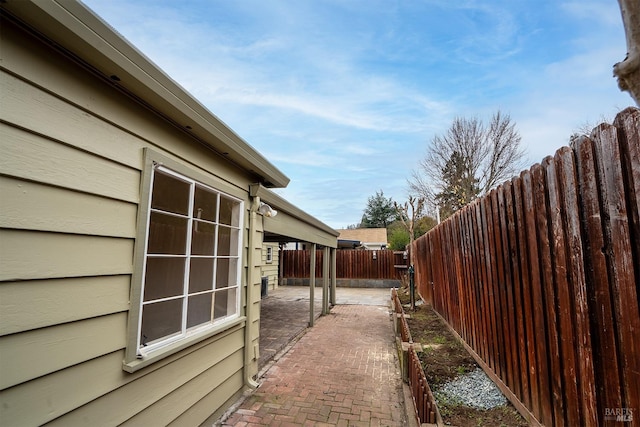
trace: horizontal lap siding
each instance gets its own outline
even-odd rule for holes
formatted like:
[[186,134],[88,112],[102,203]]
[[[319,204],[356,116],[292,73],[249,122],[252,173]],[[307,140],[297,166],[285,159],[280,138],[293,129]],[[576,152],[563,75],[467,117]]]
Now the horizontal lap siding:
[[110,275],[131,274],[132,270],[133,239],[121,239],[91,236],[16,230],[0,229],[0,280],[5,281],[74,277],[100,275]]
[[160,424],[168,423],[186,413],[203,421],[242,387],[244,332],[240,325],[132,374],[122,371],[127,329],[127,319],[144,147],[148,147],[193,167],[194,173],[205,174],[223,190],[246,200],[250,180],[243,172],[185,134],[82,69],[3,21],[3,59],[0,69],[0,152],[0,361],[0,419],[3,425],[39,425],[53,420],[61,425],[115,424],[140,416],[153,418],[166,402],[173,402],[171,415]]
[[127,311],[128,306],[130,278],[129,274],[109,276],[87,277],[10,282],[0,283],[0,311],[2,319],[0,323],[0,336],[84,319],[92,317]]
[[630,107],[619,114],[612,125],[603,124],[594,129],[591,135],[575,141],[572,148],[565,147],[455,214],[415,242],[416,280],[419,291],[471,347],[516,406],[532,423],[550,426],[608,425],[606,409],[637,408],[640,401],[640,297],[640,110]]
[[[244,339],[242,329],[237,329],[219,337],[212,338],[191,348],[188,354],[175,355],[133,374],[122,371],[123,349],[79,364],[70,369],[61,370],[5,390],[0,391],[0,399],[3,403],[0,414],[3,425],[39,425],[55,420],[55,424],[63,426],[78,425],[117,425],[143,411],[181,387],[190,388],[190,381],[213,367],[218,377],[226,378],[232,373],[221,367],[237,370],[242,368],[241,351]],[[229,366],[219,364],[228,357],[233,360]],[[188,410],[189,404],[182,404],[180,411]],[[212,413],[216,408],[212,406],[208,409]],[[192,393],[202,393],[193,388]],[[94,422],[83,421],[85,418]]]

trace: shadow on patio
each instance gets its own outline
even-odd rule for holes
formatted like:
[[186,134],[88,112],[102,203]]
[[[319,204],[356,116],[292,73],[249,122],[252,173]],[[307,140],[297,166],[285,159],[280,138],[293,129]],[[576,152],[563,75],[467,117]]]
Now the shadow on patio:
[[[309,295],[309,287],[293,286],[286,287],[282,286],[274,290],[270,290],[268,295],[261,300],[260,319],[260,339],[259,343],[260,349],[259,370],[263,369],[273,358],[308,327],[310,318]],[[314,299],[314,317],[318,318],[322,311],[322,288],[318,287],[315,290],[316,295]]]
[[[261,300],[260,325],[260,348],[259,369],[261,372],[267,364],[290,343],[302,334],[308,326],[310,318],[309,301],[309,286],[281,286],[274,290],[270,290],[268,296]],[[336,288],[336,304],[341,305],[373,305],[384,306],[388,305],[390,296],[389,289],[373,288]],[[314,318],[317,319],[322,313],[322,287],[316,286],[314,295]]]

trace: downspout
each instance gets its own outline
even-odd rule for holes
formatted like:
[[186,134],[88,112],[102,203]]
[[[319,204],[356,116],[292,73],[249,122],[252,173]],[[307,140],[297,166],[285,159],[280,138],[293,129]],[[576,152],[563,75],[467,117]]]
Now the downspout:
[[252,343],[251,331],[253,308],[254,266],[255,237],[256,233],[255,224],[257,220],[257,213],[260,203],[260,198],[256,196],[252,198],[250,209],[247,264],[248,266],[247,275],[246,298],[246,305],[245,314],[246,318],[245,331],[244,354],[245,385],[251,389],[256,389],[260,385],[250,374],[248,368],[255,358],[256,360]]

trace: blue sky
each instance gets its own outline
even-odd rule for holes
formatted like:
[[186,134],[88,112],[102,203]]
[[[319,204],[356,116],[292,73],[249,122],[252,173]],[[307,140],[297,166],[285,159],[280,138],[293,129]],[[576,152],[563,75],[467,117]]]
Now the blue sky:
[[497,109],[512,116],[527,151],[528,164],[534,164],[568,142],[569,135],[586,123],[597,124],[602,117],[611,120],[618,111],[634,103],[628,94],[620,92],[612,75],[612,65],[625,58],[626,46],[618,3],[612,0],[457,0],[184,0],[88,0],[84,2],[291,179],[288,188],[275,190],[289,201],[336,229],[359,222],[368,198],[380,190],[400,203],[408,198],[406,182],[435,135],[444,133],[455,116],[477,117],[487,121]]

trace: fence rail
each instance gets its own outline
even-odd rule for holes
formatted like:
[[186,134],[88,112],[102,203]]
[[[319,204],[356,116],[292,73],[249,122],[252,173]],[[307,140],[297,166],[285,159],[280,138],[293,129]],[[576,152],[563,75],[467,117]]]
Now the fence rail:
[[421,423],[436,423],[436,408],[435,399],[428,384],[419,358],[414,348],[412,346],[409,350],[409,376],[411,389],[418,418]]
[[538,423],[548,426],[603,425],[625,409],[635,410],[630,425],[640,425],[640,225],[640,109],[629,108],[618,114],[612,125],[603,124],[594,129],[591,135],[576,141],[572,148],[564,147],[534,166],[458,212],[414,243],[416,282],[422,297],[436,309],[518,401]]
[[[403,257],[402,252],[395,252],[391,250],[336,250],[336,278],[341,279],[400,279],[402,273],[406,273],[407,262]],[[281,252],[282,259],[282,278],[310,278],[310,250],[285,250]],[[322,277],[323,250],[316,250],[316,277]]]
[[396,289],[392,289],[391,293],[392,301],[394,308],[395,315],[397,316],[398,320],[395,320],[399,323],[399,327],[397,327],[400,331],[401,338],[403,342],[413,343],[413,341],[404,312],[401,302],[397,293]]

